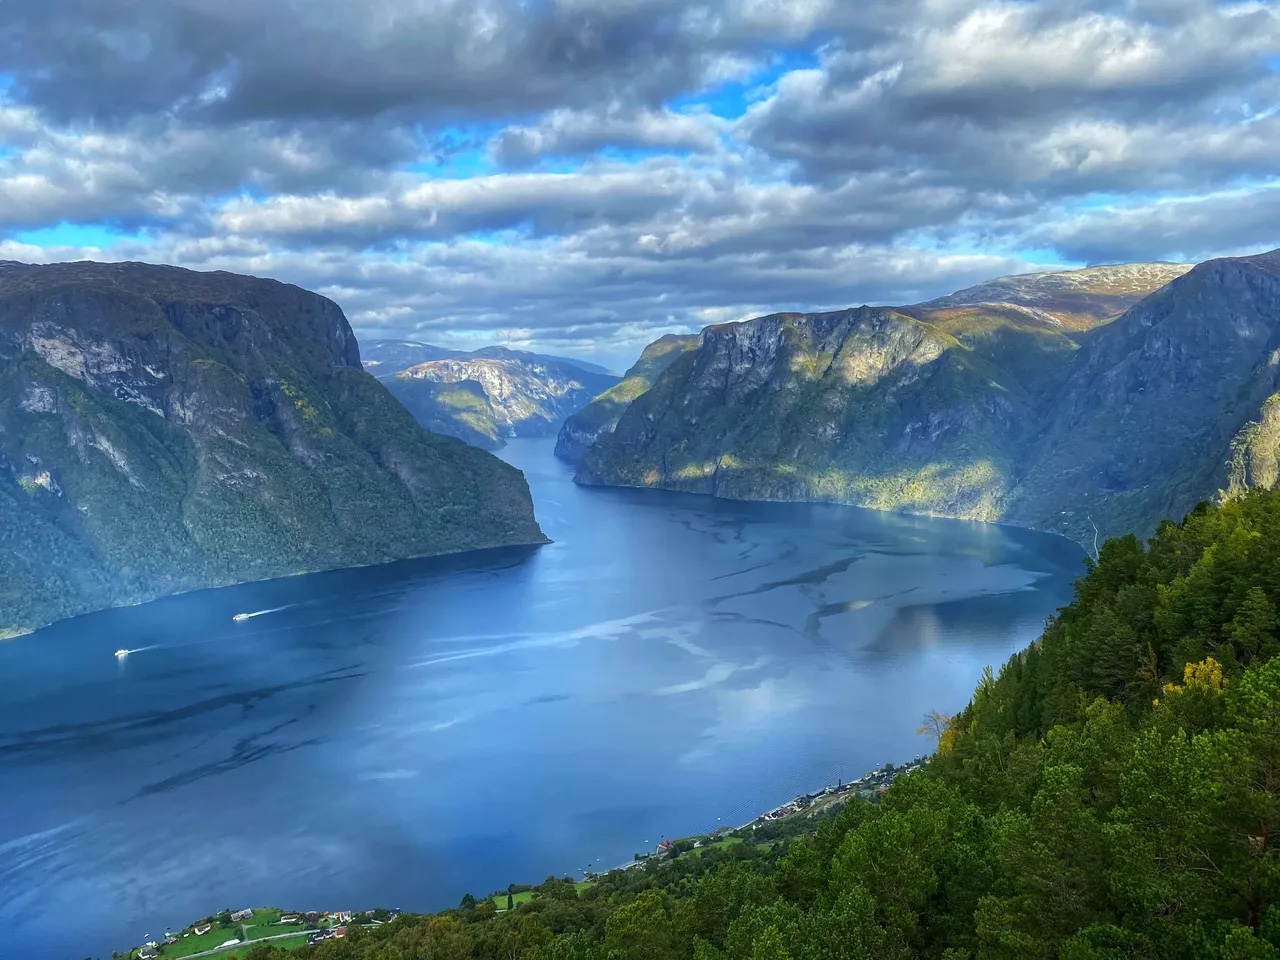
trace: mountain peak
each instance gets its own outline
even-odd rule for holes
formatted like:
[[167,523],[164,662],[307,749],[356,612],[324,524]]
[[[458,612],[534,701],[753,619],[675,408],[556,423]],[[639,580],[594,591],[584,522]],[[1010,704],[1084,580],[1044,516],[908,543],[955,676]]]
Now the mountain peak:
[[1151,293],[1190,271],[1193,264],[1158,262],[1100,265],[1078,269],[1046,271],[1000,277],[924,303],[913,305],[916,310],[934,310],[977,305],[1006,305],[1024,309],[1069,329],[1087,329],[1114,317]]

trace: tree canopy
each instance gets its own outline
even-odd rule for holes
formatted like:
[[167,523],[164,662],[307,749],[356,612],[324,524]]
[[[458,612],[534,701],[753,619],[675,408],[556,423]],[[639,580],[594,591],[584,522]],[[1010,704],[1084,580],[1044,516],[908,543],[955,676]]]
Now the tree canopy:
[[[1280,638],[1280,493],[1254,492],[1220,506],[1201,505],[1180,524],[1166,522],[1147,546],[1130,536],[1108,541],[1077,584],[1075,600],[1049,621],[1041,638],[980,682],[968,707],[955,717],[934,713],[925,721],[939,748],[924,770],[899,778],[877,803],[849,802],[838,814],[755,832],[757,841],[712,848],[608,876],[581,893],[562,881],[548,881],[529,902],[503,913],[476,909],[472,898],[442,916],[409,917],[288,955],[303,960],[416,960],[420,958],[531,960],[971,960],[1179,958],[1280,958]],[[262,944],[250,960],[284,960],[285,951]]]

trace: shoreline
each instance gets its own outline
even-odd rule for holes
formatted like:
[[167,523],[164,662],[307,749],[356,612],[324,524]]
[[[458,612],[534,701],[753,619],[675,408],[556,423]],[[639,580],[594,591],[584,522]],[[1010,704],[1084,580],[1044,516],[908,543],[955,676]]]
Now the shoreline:
[[[797,796],[740,825],[720,827],[709,833],[661,841],[653,852],[634,855],[633,860],[600,872],[583,871],[584,878],[591,879],[604,876],[613,871],[634,869],[650,862],[668,859],[674,844],[697,838],[727,838],[745,830],[802,816],[812,816],[845,803],[853,796],[868,800],[887,789],[898,776],[919,770],[928,762],[928,756],[917,756],[914,760],[897,765],[890,763],[867,773],[858,779],[846,782],[841,780],[834,786],[829,784],[821,790]],[[695,849],[703,845],[697,842]],[[823,798],[832,798],[823,803]]]
[[[842,780],[811,793],[799,795],[740,825],[720,827],[709,833],[662,841],[653,852],[635,855],[631,861],[600,871],[581,871],[585,882],[592,883],[613,872],[630,870],[656,863],[669,862],[688,852],[674,853],[675,844],[694,840],[693,850],[709,845],[702,840],[724,840],[751,828],[804,816],[813,816],[845,804],[854,797],[868,801],[888,788],[898,776],[920,770],[928,761],[928,757],[917,756],[914,760],[897,765],[890,763],[867,773],[858,779],[846,782]],[[349,921],[378,914],[393,918],[401,911],[372,908],[367,910],[341,914]],[[190,956],[210,956],[251,946],[255,941],[249,940],[217,947]],[[274,939],[289,939],[319,932],[319,928],[282,934]],[[323,921],[336,918],[333,914],[298,911],[298,917],[315,916]],[[126,958],[137,958],[141,948],[135,947],[123,952]],[[191,930],[196,924],[190,924],[180,929]],[[163,960],[164,954],[161,950],[156,960]],[[259,942],[267,938],[254,938]]]

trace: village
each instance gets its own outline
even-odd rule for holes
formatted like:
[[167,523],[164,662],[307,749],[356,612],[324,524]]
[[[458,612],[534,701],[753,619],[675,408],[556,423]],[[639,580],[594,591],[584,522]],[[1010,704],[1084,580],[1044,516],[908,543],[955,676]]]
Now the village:
[[238,957],[259,943],[269,942],[286,947],[310,945],[326,940],[345,937],[349,925],[356,923],[373,926],[388,922],[399,913],[391,910],[371,910],[358,913],[343,910],[325,911],[291,911],[263,907],[231,910],[200,920],[177,932],[166,932],[162,938],[149,940],[123,955],[138,960],[186,960],[213,955],[230,958]]
[[[162,941],[149,941],[125,955],[136,960],[185,960],[214,955],[234,959],[263,941],[289,947],[345,937],[349,925],[356,923],[374,926],[390,921],[400,912],[395,910],[293,912],[270,908],[247,908],[206,918],[176,934],[167,932]],[[840,781],[817,792],[801,795],[737,827],[723,827],[704,837],[662,840],[653,853],[637,854],[632,862],[615,869],[632,869],[707,848],[743,842],[758,828],[801,815],[814,816],[831,811],[851,799],[874,801],[900,776],[920,769],[928,759],[917,756],[912,761],[899,765],[890,763],[851,782]],[[533,895],[527,887],[515,888],[491,896],[499,913],[505,905],[523,903]],[[597,875],[584,870],[585,880],[576,884],[580,889],[590,887]]]
[[[675,857],[691,851],[745,840],[750,832],[772,823],[799,815],[814,816],[832,810],[852,798],[871,801],[887,790],[897,777],[920,769],[928,759],[917,755],[912,761],[899,765],[889,764],[848,783],[841,781],[816,792],[799,796],[759,816],[754,820],[736,827],[722,827],[706,837],[661,840],[653,853],[636,854],[632,862],[622,866],[618,869],[633,869],[657,860]],[[595,874],[586,873],[588,879]]]

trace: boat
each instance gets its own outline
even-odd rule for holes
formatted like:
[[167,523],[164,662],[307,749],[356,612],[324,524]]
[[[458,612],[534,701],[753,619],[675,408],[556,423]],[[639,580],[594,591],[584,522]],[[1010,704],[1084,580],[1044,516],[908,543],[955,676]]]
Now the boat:
[[130,651],[126,649],[120,649],[115,652],[116,659],[124,659],[129,655]]
[[244,613],[239,613],[233,616],[233,620],[237,622],[245,620],[249,618],[252,614]]

